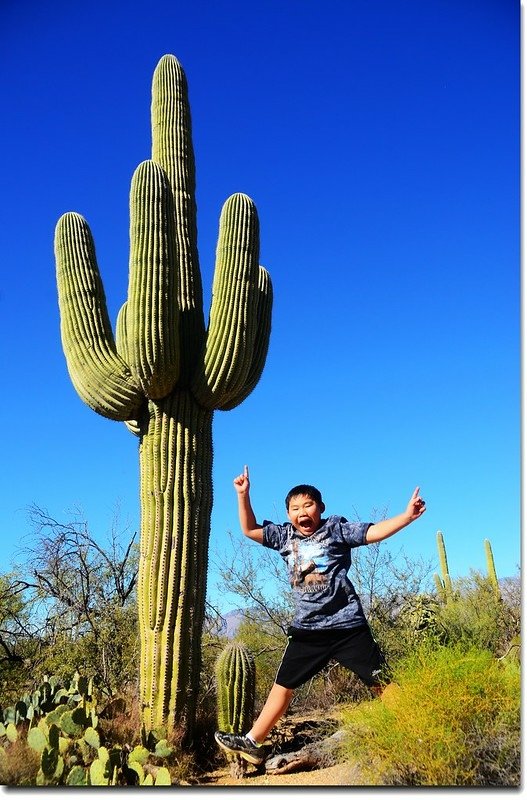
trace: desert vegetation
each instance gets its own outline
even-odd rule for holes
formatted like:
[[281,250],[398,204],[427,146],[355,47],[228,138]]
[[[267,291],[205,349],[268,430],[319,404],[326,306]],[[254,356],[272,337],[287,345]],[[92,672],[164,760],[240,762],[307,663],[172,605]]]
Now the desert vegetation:
[[[241,764],[227,764],[212,740],[219,719],[229,719],[232,729],[263,704],[284,646],[291,605],[286,575],[272,553],[244,541],[236,547],[236,559],[216,563],[221,589],[239,598],[238,622],[234,634],[224,632],[222,611],[208,603],[202,639],[196,729],[191,742],[181,729],[145,729],[139,709],[138,668],[139,641],[136,599],[137,549],[135,534],[115,528],[99,543],[79,517],[65,523],[52,519],[43,509],[31,508],[32,541],[10,573],[0,575],[0,745],[0,781],[9,785],[142,785],[197,784],[222,765],[236,775],[246,773]],[[352,577],[362,595],[374,631],[390,662],[394,678],[382,699],[372,699],[368,690],[350,673],[334,663],[296,693],[287,720],[269,745],[281,749],[296,719],[326,719],[319,736],[342,730],[339,759],[358,764],[365,785],[516,786],[520,779],[520,578],[495,581],[493,575],[474,572],[459,580],[443,573],[433,576],[434,565],[410,560],[401,552],[395,556],[379,544],[356,551]],[[439,591],[447,576],[452,584],[448,596]]]

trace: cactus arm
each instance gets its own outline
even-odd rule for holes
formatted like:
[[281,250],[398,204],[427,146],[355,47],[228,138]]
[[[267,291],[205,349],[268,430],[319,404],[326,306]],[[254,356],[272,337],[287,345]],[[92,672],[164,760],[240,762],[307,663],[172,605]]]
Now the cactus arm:
[[267,356],[270,338],[273,295],[271,279],[268,272],[261,265],[259,269],[257,309],[256,316],[256,334],[251,365],[243,387],[236,393],[232,394],[229,401],[219,406],[219,410],[231,410],[245,400],[253,390],[261,377]]
[[256,332],[256,316],[258,300],[259,250],[259,229],[256,209],[252,201],[245,194],[235,194],[226,201],[221,213],[208,333],[201,363],[192,383],[192,389],[198,401],[206,408],[219,408],[228,403],[243,390],[251,368]]
[[125,420],[135,417],[143,399],[143,395],[128,366],[117,353],[107,311],[104,291],[97,263],[93,239],[87,222],[78,214],[70,212],[61,217],[56,227],[55,238],[55,248],[62,342],[70,377],[78,394],[84,402],[101,415],[116,420]]
[[195,192],[195,166],[191,132],[191,121],[186,78],[182,67],[173,55],[165,55],[160,60],[153,75],[151,112],[152,128],[152,159],[162,167],[168,176],[173,193],[176,226],[177,248],[179,255],[177,278],[181,351],[181,384],[187,386],[202,348],[205,334],[202,287],[198,255]]
[[443,582],[438,574],[434,572],[433,577],[436,588],[436,591],[439,598],[444,603],[446,599],[445,596],[445,591]]
[[171,391],[179,377],[179,358],[176,291],[174,267],[177,257],[172,193],[166,175],[158,164],[152,161],[144,161],[136,170],[133,177],[130,195],[130,259],[128,299],[125,310],[121,315],[120,327],[125,327],[127,360],[146,397],[159,400]]
[[[125,300],[118,314],[116,325],[116,343],[117,351],[126,363],[128,363],[127,338],[126,329],[126,312],[127,304]],[[138,414],[136,419],[125,420],[124,424],[130,432],[137,436],[141,435],[141,427],[139,419],[144,415],[144,410],[146,407],[146,400],[143,405],[143,410]]]
[[127,302],[125,301],[119,310],[116,323],[116,328],[115,339],[117,352],[126,363],[129,363],[129,356],[127,348],[128,339],[127,334],[127,328],[126,324],[127,320]]

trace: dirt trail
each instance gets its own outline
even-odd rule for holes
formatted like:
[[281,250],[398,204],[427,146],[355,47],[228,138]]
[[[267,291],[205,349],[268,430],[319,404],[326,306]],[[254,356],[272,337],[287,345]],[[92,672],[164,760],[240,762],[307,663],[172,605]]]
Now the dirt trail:
[[[273,774],[248,764],[246,775],[242,778],[232,777],[228,763],[199,779],[199,785],[216,786],[366,786],[363,780],[358,767],[344,757],[342,762],[328,766],[322,766],[317,769],[298,769],[293,772],[281,774]],[[275,751],[284,752],[296,752],[309,742],[319,741],[336,730],[338,725],[337,718],[331,719],[331,714],[326,716],[318,715],[307,717],[296,716],[283,721],[279,724],[275,738]]]
[[214,786],[320,786],[364,786],[365,784],[361,782],[359,770],[348,762],[325,768],[307,771],[301,771],[280,775],[249,773],[242,779],[233,778],[227,770],[219,770],[209,775],[201,785]]

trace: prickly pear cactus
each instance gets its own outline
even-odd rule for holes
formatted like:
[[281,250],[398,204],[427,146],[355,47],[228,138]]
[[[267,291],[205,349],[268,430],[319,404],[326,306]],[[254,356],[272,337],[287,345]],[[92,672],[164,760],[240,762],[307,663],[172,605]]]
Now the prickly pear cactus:
[[424,595],[415,595],[408,598],[401,609],[398,619],[415,640],[428,636],[439,636],[442,632],[441,626],[438,619],[440,606],[439,602],[432,597]]
[[[235,641],[227,645],[220,654],[216,662],[217,712],[218,726],[219,730],[229,733],[244,733],[251,729],[254,713],[256,674],[254,659],[249,650],[240,642]],[[234,777],[240,777],[245,773],[246,762],[237,755],[227,755],[231,765],[231,772]]]
[[230,410],[243,401],[257,384],[266,359],[271,325],[272,288],[268,273],[259,264],[259,228],[256,208],[248,196],[238,193],[227,200],[221,213],[209,324],[205,328],[197,247],[194,161],[186,78],[177,58],[167,54],[157,64],[152,85],[152,159],[140,164],[132,179],[130,199],[130,252],[128,296],[118,316],[115,339],[110,324],[91,231],[86,221],[77,213],[65,213],[56,226],[55,245],[62,342],[71,379],[80,397],[99,414],[125,423],[139,438],[141,522],[141,545],[138,592],[141,645],[140,690],[144,726],[149,730],[177,725],[192,730],[200,670],[200,639],[204,613],[212,492],[212,419],[214,409]]

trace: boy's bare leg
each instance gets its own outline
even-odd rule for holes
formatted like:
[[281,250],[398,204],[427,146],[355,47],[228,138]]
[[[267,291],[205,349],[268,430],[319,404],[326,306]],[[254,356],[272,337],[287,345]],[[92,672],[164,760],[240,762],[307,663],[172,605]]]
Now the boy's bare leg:
[[281,686],[275,683],[271,689],[263,708],[249,733],[252,738],[258,743],[263,743],[274,726],[286,711],[291,701],[293,694],[293,690]]

